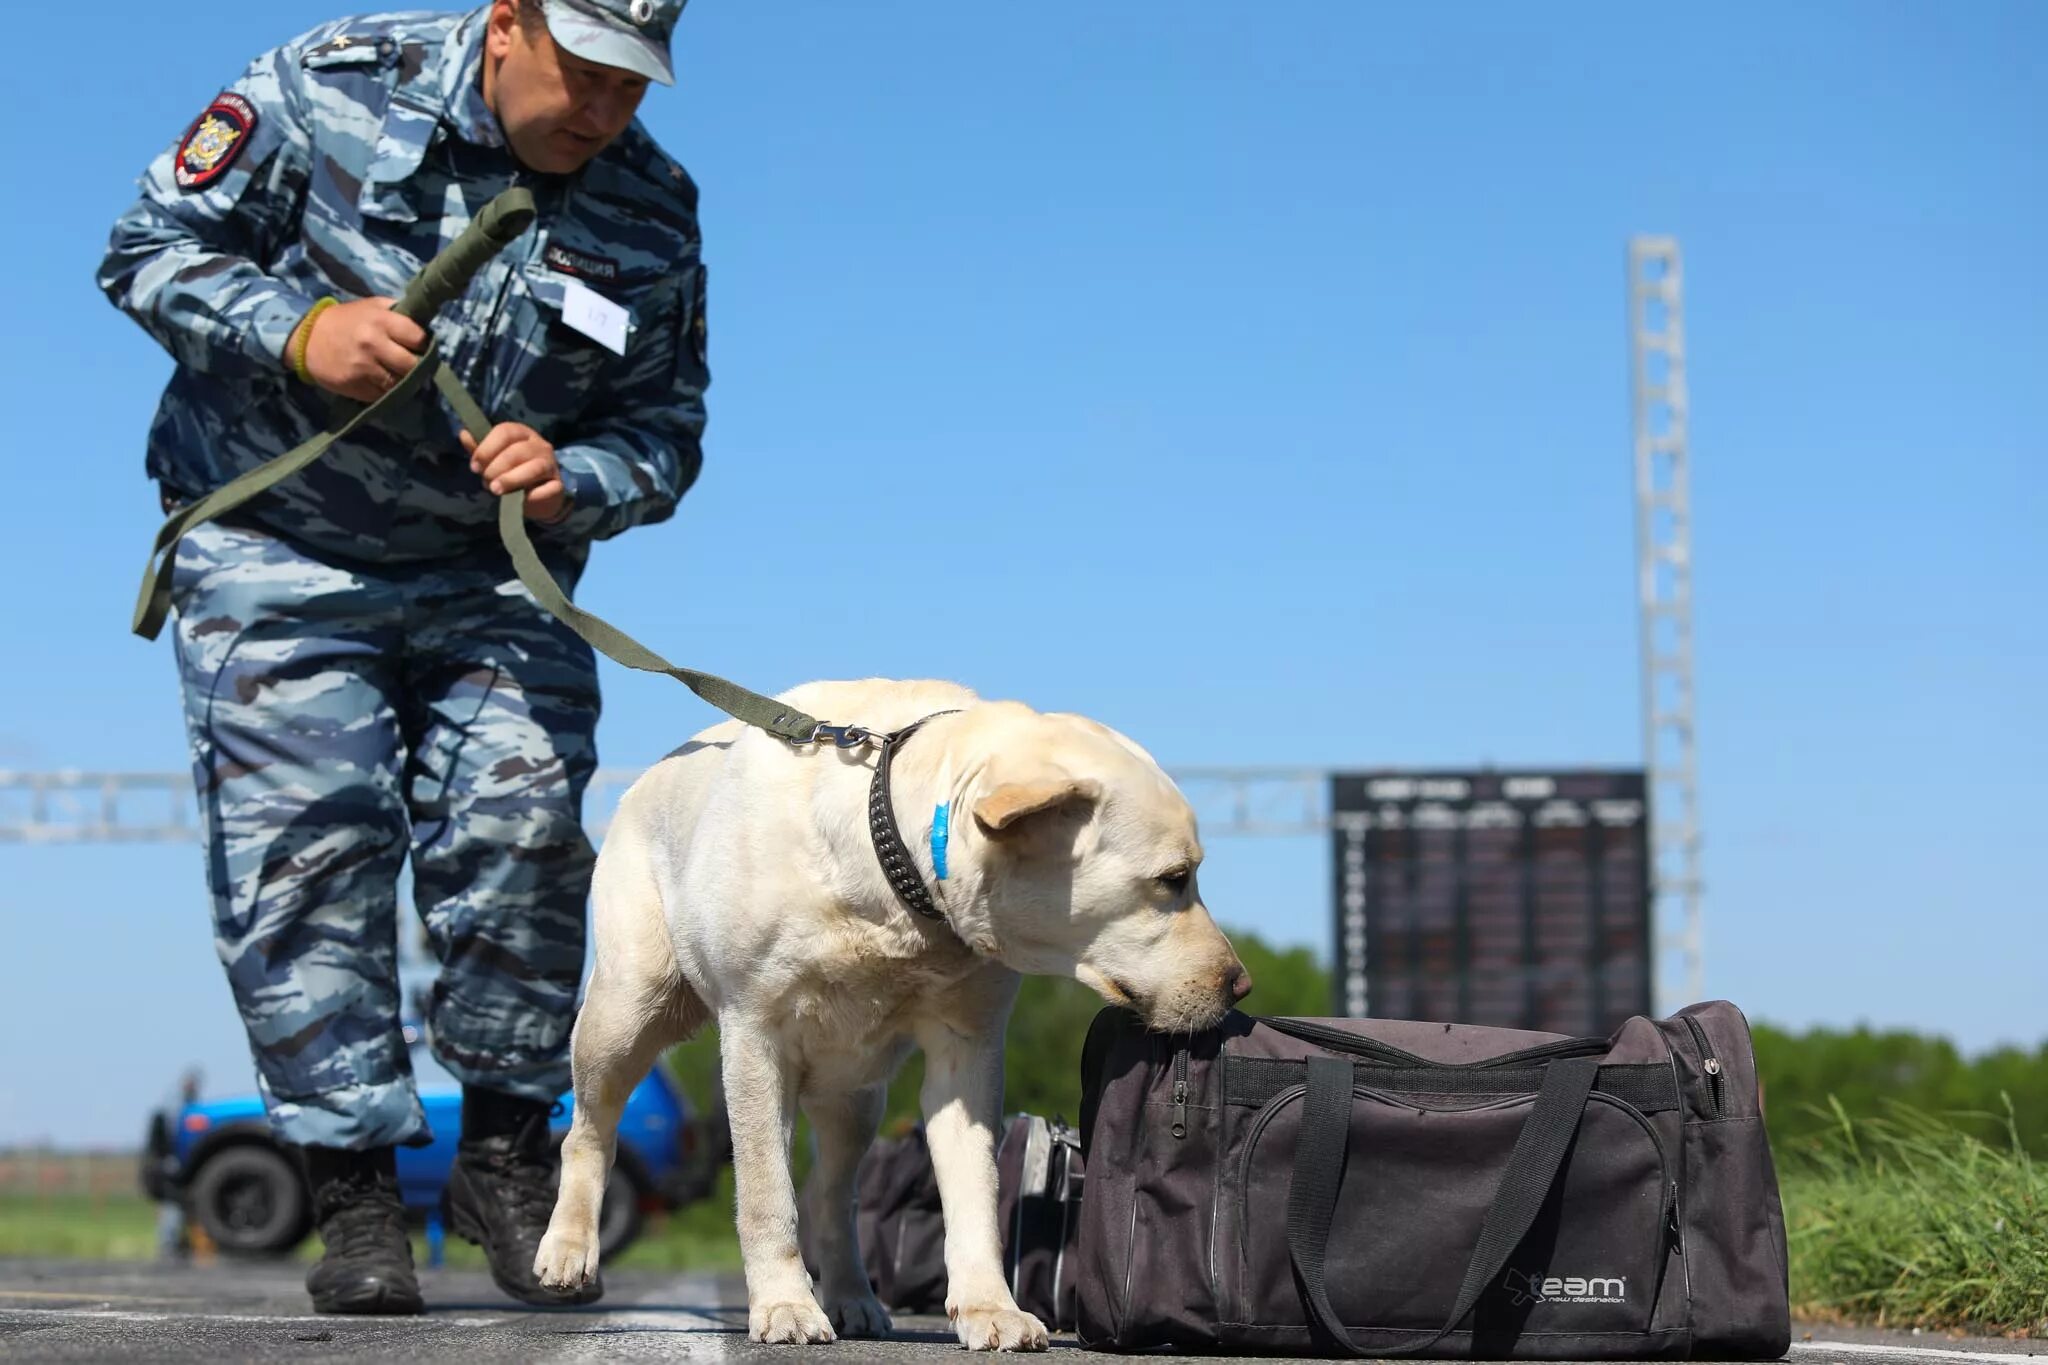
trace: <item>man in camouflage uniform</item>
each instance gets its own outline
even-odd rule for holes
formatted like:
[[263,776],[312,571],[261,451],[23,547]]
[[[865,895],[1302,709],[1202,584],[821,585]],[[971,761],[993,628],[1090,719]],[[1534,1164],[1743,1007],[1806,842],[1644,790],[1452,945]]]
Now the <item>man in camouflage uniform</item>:
[[404,411],[225,519],[187,533],[175,561],[176,646],[201,805],[219,951],[244,1021],[273,1128],[304,1151],[326,1253],[307,1281],[321,1312],[421,1311],[395,1183],[394,1146],[430,1141],[397,1016],[396,881],[409,858],[418,906],[441,967],[428,1022],[437,1056],[464,1084],[462,1138],[446,1201],[451,1226],[486,1247],[498,1285],[529,1303],[568,1301],[539,1288],[531,1265],[553,1201],[548,1109],[570,1083],[568,1046],[583,958],[591,848],[579,820],[600,703],[592,652],[519,586],[495,535],[496,494],[521,487],[542,555],[569,589],[595,541],[668,516],[699,470],[707,373],[695,185],[634,118],[648,82],[672,83],[669,40],[685,0],[496,0],[471,13],[335,21],[258,58],[144,174],[139,201],[116,224],[98,282],[178,362],[148,437],[148,470],[173,508],[300,443],[395,384],[428,339],[388,303],[501,190],[528,186],[539,217],[431,326],[453,370],[499,424],[477,447],[429,387]]

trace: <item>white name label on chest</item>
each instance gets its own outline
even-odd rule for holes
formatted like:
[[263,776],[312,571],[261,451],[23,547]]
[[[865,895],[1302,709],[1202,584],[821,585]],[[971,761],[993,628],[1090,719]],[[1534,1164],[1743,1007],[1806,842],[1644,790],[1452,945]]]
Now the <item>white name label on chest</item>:
[[625,355],[628,330],[628,313],[624,307],[606,298],[574,279],[564,280],[563,319],[569,326],[620,356]]

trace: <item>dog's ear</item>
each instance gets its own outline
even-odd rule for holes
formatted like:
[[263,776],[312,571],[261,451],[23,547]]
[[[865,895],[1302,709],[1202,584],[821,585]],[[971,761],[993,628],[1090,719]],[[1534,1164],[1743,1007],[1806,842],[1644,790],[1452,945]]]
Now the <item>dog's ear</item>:
[[1099,800],[1102,794],[1101,784],[1090,778],[1077,778],[1059,774],[1051,774],[1030,780],[1004,783],[974,802],[973,813],[982,828],[993,835],[1015,831],[1026,817],[1072,804],[1088,804]]

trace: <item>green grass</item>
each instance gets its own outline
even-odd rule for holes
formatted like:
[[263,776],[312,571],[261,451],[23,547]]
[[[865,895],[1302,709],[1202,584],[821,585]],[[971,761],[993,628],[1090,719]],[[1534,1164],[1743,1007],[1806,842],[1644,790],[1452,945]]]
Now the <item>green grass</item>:
[[0,1195],[0,1256],[63,1259],[139,1260],[152,1258],[155,1250],[157,1206],[138,1194],[100,1197],[77,1195],[40,1196]]
[[[157,1205],[135,1194],[92,1198],[79,1195],[43,1196],[0,1196],[0,1257],[132,1261],[155,1258]],[[671,1214],[649,1214],[640,1238],[612,1265],[671,1270],[736,1270],[741,1266],[734,1223],[732,1178],[729,1168],[709,1198]],[[481,1250],[451,1235],[445,1242],[445,1261],[449,1266],[479,1268],[485,1264]],[[294,1255],[303,1262],[317,1258],[320,1247],[317,1237],[308,1237]],[[414,1235],[414,1252],[419,1265],[427,1263],[424,1236]]]
[[1800,1316],[2048,1337],[2048,1167],[2029,1158],[2008,1103],[2003,1139],[1987,1142],[1961,1125],[1980,1122],[1985,1115],[1937,1116],[1894,1105],[1882,1117],[1853,1119],[1831,1098],[1829,1128],[1783,1152],[1782,1194],[1786,1206],[1794,1309]]
[[721,1173],[720,1181],[706,1198],[664,1217],[650,1216],[641,1236],[615,1263],[624,1267],[676,1270],[739,1270],[741,1262],[734,1216],[734,1190],[732,1170],[728,1165]]

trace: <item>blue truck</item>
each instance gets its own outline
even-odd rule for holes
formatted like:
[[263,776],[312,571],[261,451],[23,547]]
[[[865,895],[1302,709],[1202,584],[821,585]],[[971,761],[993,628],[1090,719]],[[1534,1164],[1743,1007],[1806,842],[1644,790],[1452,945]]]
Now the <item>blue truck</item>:
[[[313,1229],[310,1193],[297,1157],[271,1133],[260,1097],[253,1092],[201,1102],[194,1099],[150,1114],[140,1172],[144,1191],[153,1201],[177,1203],[188,1222],[228,1256],[287,1255]],[[637,1238],[649,1211],[676,1209],[706,1196],[731,1152],[722,1105],[698,1114],[663,1065],[657,1064],[630,1095],[620,1124],[615,1162],[607,1186],[600,1222],[601,1254],[612,1258]],[[396,1152],[402,1199],[423,1224],[434,1214],[451,1167],[460,1128],[460,1087],[421,1085],[419,1094],[435,1138],[431,1144]],[[573,1096],[564,1094],[550,1122],[557,1142],[566,1134],[573,1112]],[[418,1041],[417,1028],[406,1026],[407,1041]]]

